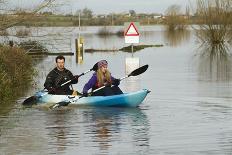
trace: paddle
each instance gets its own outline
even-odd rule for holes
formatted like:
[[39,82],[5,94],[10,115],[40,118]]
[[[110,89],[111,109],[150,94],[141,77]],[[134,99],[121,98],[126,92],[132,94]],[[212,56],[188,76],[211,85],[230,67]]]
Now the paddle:
[[[37,100],[39,97],[39,96],[34,95],[30,97],[27,98],[27,100],[26,98],[22,104],[25,105],[31,105],[36,104]],[[78,75],[78,77],[82,76],[91,71],[97,71],[98,67],[98,61],[92,68],[87,71],[82,73],[83,74]],[[70,80],[69,80],[62,84],[57,88],[59,88],[63,86],[72,82],[75,78],[74,78]],[[48,92],[49,94],[49,91]]]
[[[144,65],[144,66],[138,68],[133,71],[128,75],[119,79],[120,81],[124,79],[132,76],[136,76],[141,74],[145,72],[148,68],[148,65]],[[70,103],[72,102],[69,101],[61,101],[63,102],[59,102],[52,106],[53,109],[58,107],[65,106],[66,106]],[[102,89],[106,87],[107,86],[103,86],[99,88],[94,90],[92,93],[93,93]],[[85,96],[82,95],[80,96],[75,100],[77,100],[81,98]]]

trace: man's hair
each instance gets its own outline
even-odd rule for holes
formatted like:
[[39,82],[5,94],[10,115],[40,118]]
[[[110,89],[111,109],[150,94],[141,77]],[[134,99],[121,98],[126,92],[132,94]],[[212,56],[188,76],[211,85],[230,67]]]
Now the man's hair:
[[65,63],[65,57],[61,55],[60,55],[58,56],[57,56],[55,60],[56,60],[56,64],[57,62],[58,59],[62,60],[63,59]]

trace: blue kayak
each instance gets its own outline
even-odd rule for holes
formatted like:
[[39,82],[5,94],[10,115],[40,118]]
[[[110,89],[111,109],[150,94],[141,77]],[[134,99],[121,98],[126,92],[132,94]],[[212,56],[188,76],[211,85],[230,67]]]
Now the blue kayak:
[[147,95],[150,91],[146,89],[141,89],[143,90],[135,91],[137,92],[126,93],[118,95],[108,96],[92,96],[79,98],[79,96],[65,95],[53,95],[49,94],[45,91],[41,91],[36,93],[35,95],[37,96],[38,100],[37,104],[52,103],[65,102],[69,102],[69,104],[79,105],[98,106],[111,106],[130,107],[136,107],[140,105],[143,101]]

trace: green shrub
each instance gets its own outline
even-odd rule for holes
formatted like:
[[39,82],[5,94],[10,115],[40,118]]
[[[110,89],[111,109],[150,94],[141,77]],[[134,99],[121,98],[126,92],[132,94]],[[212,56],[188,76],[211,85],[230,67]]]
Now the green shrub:
[[30,85],[33,79],[33,76],[35,72],[32,65],[32,61],[30,57],[31,56],[26,55],[24,50],[19,48],[4,47],[0,47],[0,95],[0,99],[3,103],[10,100],[14,99],[22,92],[24,92],[22,90]]

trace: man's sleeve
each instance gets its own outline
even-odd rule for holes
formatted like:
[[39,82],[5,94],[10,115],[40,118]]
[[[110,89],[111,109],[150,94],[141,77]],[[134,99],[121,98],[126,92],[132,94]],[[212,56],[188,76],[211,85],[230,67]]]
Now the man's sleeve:
[[51,72],[47,75],[46,80],[44,84],[44,87],[47,89],[51,87],[54,87],[54,82],[52,74],[52,72]]

